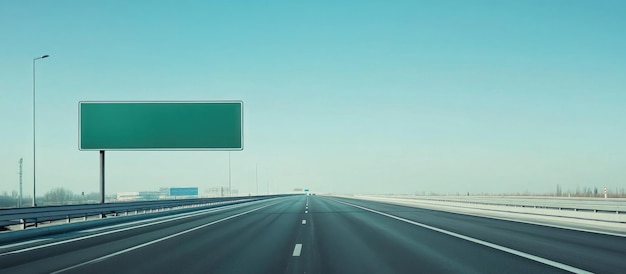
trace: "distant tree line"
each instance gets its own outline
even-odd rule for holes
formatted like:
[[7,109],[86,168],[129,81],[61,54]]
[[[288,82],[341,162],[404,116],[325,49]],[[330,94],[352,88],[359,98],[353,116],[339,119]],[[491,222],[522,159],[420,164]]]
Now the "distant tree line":
[[[37,197],[37,206],[60,205],[91,203],[95,203],[99,202],[99,193],[94,192],[90,193],[73,193],[72,191],[65,188],[59,187],[50,190],[43,195]],[[18,206],[19,194],[14,191],[10,195],[5,191],[0,194],[0,208],[12,208]],[[22,207],[30,207],[32,204],[32,196],[24,196],[22,200]]]
[[[559,184],[557,184],[556,189],[555,196],[581,197],[604,197],[604,187],[600,188],[596,187],[592,187],[582,186],[582,190],[578,185],[574,191],[569,190],[564,192]],[[607,188],[607,197],[616,198],[626,198],[626,190],[623,186],[621,189],[616,188],[613,190]]]
[[[604,187],[578,187],[574,190],[564,190],[560,184],[556,184],[556,192],[539,193],[527,191],[514,193],[499,193],[477,192],[469,193],[471,192],[463,192],[439,193],[432,192],[428,193],[425,191],[415,191],[413,195],[418,196],[447,196],[451,195],[462,196],[546,196],[569,197],[593,197],[604,198]],[[607,198],[626,198],[626,187],[622,187],[620,188],[612,188],[614,189],[607,188]],[[388,195],[394,195],[394,193],[388,193]]]
[[70,190],[60,187],[59,188],[55,188],[45,193],[41,200],[38,200],[38,204],[45,205],[62,205],[73,204],[92,203],[99,202],[99,193],[94,192],[90,193],[83,193],[85,192],[78,193],[74,193]]
[[[19,193],[16,191],[12,191],[11,195],[6,191],[2,191],[2,193],[0,193],[0,208],[7,208],[16,207],[18,204],[19,197]],[[32,202],[32,198],[29,196],[24,196],[22,199],[22,205],[30,205]]]

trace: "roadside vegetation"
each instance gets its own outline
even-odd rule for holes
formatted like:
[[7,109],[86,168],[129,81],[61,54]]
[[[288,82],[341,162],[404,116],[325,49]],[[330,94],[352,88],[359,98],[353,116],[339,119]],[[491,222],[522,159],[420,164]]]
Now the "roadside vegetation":
[[[37,196],[37,205],[42,206],[67,205],[76,204],[99,203],[99,193],[94,192],[88,193],[80,192],[82,193],[75,193],[65,188],[55,188],[48,191],[42,196]],[[11,194],[5,191],[0,193],[0,208],[11,208],[18,207],[19,203],[19,194],[14,190]],[[32,206],[32,196],[28,196],[24,195],[22,201],[22,207],[28,207]]]

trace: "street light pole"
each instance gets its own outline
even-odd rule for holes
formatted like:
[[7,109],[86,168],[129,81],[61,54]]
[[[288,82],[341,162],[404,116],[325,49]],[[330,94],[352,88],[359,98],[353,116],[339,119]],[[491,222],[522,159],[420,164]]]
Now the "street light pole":
[[232,197],[232,193],[231,178],[231,152],[228,153],[229,157],[229,163],[228,161],[229,165],[229,197]]
[[33,58],[32,64],[33,86],[32,84],[33,90],[33,191],[32,206],[36,208],[36,118],[35,114],[36,114],[35,108],[36,104],[35,95],[35,85],[36,81],[35,74],[35,68],[36,60],[43,59],[49,57],[49,55],[44,55],[39,57]]

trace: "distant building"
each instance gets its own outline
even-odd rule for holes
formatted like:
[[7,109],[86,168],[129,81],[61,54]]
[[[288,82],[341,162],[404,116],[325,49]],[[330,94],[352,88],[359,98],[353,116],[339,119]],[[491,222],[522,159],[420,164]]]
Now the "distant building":
[[221,192],[221,188],[217,187],[211,187],[213,188],[209,188],[205,193],[207,194],[207,197],[222,197]]
[[228,187],[212,187],[210,188],[204,192],[206,195],[206,197],[228,197],[230,192],[233,197],[238,195],[238,191],[237,189],[233,189],[231,193]]
[[117,194],[116,201],[134,201],[139,200],[139,192],[118,192]]
[[116,201],[141,201],[158,200],[160,197],[160,192],[158,191],[140,191],[138,192],[121,192],[117,193]]
[[177,187],[175,188],[170,188],[169,195],[170,197],[175,199],[186,198],[197,198],[198,196],[198,187]]
[[194,198],[198,198],[198,187],[175,187],[171,188],[160,188],[159,191],[150,191],[128,192],[121,192],[117,193],[116,201],[146,201],[164,199],[173,199]]
[[160,197],[160,192],[158,191],[140,191],[139,194],[139,200],[145,201],[150,200],[158,200]]

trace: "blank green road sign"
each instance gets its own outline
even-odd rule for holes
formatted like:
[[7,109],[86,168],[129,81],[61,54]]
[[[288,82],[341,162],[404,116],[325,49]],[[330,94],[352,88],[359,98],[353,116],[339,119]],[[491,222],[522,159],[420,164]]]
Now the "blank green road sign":
[[81,101],[79,105],[79,150],[243,150],[243,101],[179,101],[167,102],[155,101],[109,102]]

